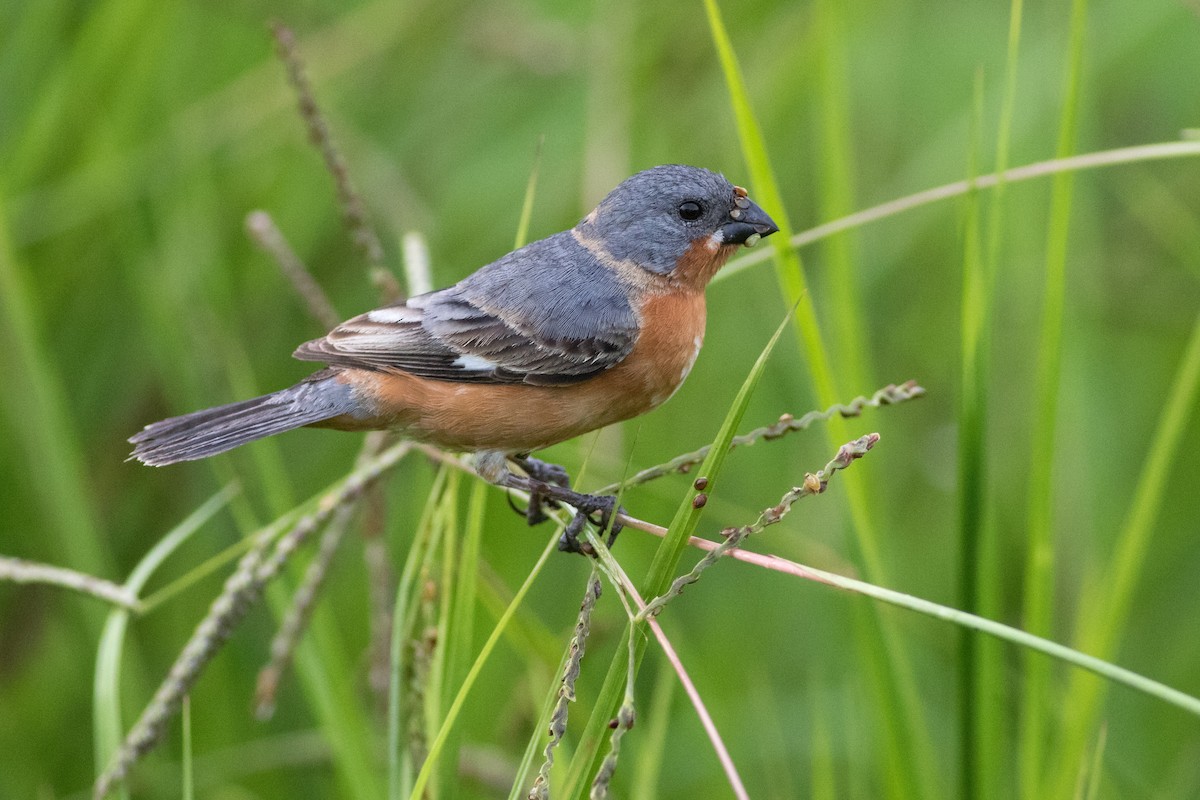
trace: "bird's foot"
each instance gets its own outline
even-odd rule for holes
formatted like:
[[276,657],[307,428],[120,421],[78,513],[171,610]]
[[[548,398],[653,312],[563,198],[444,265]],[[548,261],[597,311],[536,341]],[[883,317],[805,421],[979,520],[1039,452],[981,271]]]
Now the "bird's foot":
[[591,544],[581,537],[587,522],[594,524],[600,533],[608,532],[606,544],[609,548],[613,545],[622,527],[616,516],[626,511],[617,505],[617,497],[610,495],[584,495],[580,494],[577,502],[571,502],[577,511],[560,538],[558,545],[559,551],[577,553],[589,556],[596,556],[595,551]]
[[565,530],[559,543],[559,551],[594,555],[593,547],[580,538],[586,523],[590,521],[601,531],[610,530],[607,544],[611,546],[622,527],[614,518],[614,513],[623,513],[623,509],[617,508],[615,496],[582,494],[571,490],[569,475],[564,468],[526,456],[519,456],[512,459],[528,477],[508,473],[501,482],[503,486],[528,492],[530,499],[529,504],[523,513],[529,525],[535,525],[548,519],[545,509],[566,504],[576,509],[577,513]]
[[529,487],[530,501],[524,512],[517,511],[524,514],[530,526],[539,524],[548,518],[545,512],[546,508],[558,507],[558,503],[545,492],[540,490],[538,484],[560,487],[566,489],[570,489],[570,475],[562,466],[543,461],[527,455],[519,455],[511,458],[529,477]]

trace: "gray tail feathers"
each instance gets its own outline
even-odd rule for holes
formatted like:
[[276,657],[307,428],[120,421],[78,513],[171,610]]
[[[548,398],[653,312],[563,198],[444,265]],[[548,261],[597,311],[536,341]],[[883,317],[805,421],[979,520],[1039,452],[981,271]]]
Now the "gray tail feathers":
[[349,386],[330,378],[303,381],[295,386],[260,397],[203,410],[153,423],[128,439],[135,446],[131,457],[151,466],[160,466],[212,456],[265,437],[347,414],[355,415],[358,405]]

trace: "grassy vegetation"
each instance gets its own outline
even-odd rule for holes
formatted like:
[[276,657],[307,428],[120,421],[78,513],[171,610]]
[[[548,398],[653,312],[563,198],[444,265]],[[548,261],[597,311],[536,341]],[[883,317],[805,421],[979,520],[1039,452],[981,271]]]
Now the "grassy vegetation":
[[[402,237],[416,230],[428,240],[434,285],[447,285],[520,242],[569,227],[622,177],[655,163],[685,162],[722,170],[806,244],[793,250],[782,234],[713,283],[706,346],[686,386],[652,416],[547,451],[590,488],[672,458],[743,430],[915,378],[927,397],[711,457],[721,469],[702,511],[693,505],[695,471],[625,488],[621,502],[637,518],[673,528],[666,542],[630,528],[612,553],[647,600],[698,559],[681,537],[749,524],[854,437],[878,430],[875,450],[746,546],[1031,631],[1175,688],[1193,700],[1063,665],[1053,647],[980,638],[998,628],[875,592],[873,600],[740,562],[720,562],[658,616],[752,797],[1193,797],[1200,792],[1200,718],[1186,709],[1200,692],[1197,485],[1200,468],[1200,148],[1136,152],[1120,165],[1010,177],[819,237],[802,232],[853,212],[948,183],[1050,159],[1178,139],[1200,127],[1200,6],[1164,0],[1022,4],[814,2],[406,3],[209,5],[109,0],[86,5],[52,1],[0,6],[0,517],[0,554],[69,567],[110,580],[149,602],[134,612],[58,588],[0,583],[0,797],[84,797],[234,569],[265,541],[370,470],[361,436],[304,430],[207,462],[154,470],[126,462],[126,436],[155,419],[281,387],[308,372],[287,354],[322,331],[276,265],[243,232],[250,211],[267,210],[344,317],[378,302],[371,266],[345,232],[331,177],[310,143],[265,23],[274,16],[294,27],[315,91],[394,272],[403,279]],[[538,772],[589,573],[586,559],[554,555],[552,525],[529,530],[499,494],[417,452],[405,454],[349,526],[268,721],[254,719],[256,677],[318,544],[306,543],[204,671],[160,746],[133,769],[128,797],[263,797],[475,797],[522,796]],[[700,797],[732,793],[713,746],[646,626],[634,628],[609,582],[594,609],[567,726],[548,773],[556,797],[578,795],[606,756],[631,657],[644,657],[633,690],[638,723],[622,737],[612,788],[619,797]],[[752,393],[738,394],[775,330],[796,308]]]

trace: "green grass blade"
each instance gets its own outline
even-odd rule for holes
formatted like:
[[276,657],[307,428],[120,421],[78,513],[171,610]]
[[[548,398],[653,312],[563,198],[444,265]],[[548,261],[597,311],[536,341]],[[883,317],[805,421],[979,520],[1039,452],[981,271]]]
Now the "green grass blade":
[[[1106,573],[1081,599],[1074,642],[1077,648],[1101,658],[1111,658],[1128,623],[1135,590],[1148,555],[1156,524],[1166,496],[1172,466],[1179,454],[1186,429],[1200,406],[1200,317],[1197,318],[1142,468],[1129,510],[1116,541]],[[1063,712],[1062,768],[1054,777],[1056,790],[1069,785],[1068,765],[1081,764],[1089,739],[1094,736],[1101,704],[1106,688],[1104,683],[1079,674],[1071,675],[1061,707]]]
[[[563,796],[571,797],[580,794],[583,786],[599,765],[602,745],[610,732],[608,726],[622,700],[628,671],[627,649],[631,630],[628,625],[613,658],[569,769],[564,787],[559,790]],[[697,508],[693,501],[698,491],[691,487],[681,499],[666,536],[656,551],[647,575],[640,590],[645,598],[658,597],[668,588],[688,541],[703,514],[703,506]],[[783,321],[756,360],[729,409],[703,463],[695,473],[708,479],[707,493],[711,493],[714,489],[733,436],[764,370],[768,357],[790,322],[790,315]],[[639,635],[636,642],[635,661],[640,662],[647,641],[646,637]]]
[[1085,800],[1097,800],[1102,776],[1102,764],[1107,738],[1107,726],[1103,726],[1100,731],[1095,744],[1088,770],[1083,775],[1085,781],[1084,790],[1078,794]]
[[[980,276],[964,276],[962,402],[960,408],[960,559],[961,605],[965,610],[995,618],[1002,613],[1004,586],[1001,563],[1001,548],[988,494],[987,443],[988,397],[992,379],[990,354],[993,341],[992,312],[1005,213],[1006,176],[1016,97],[1024,0],[1011,0],[1004,85],[997,131],[994,173],[1000,177],[990,197]],[[964,633],[960,639],[961,738],[960,793],[962,797],[1004,797],[1012,794],[1008,786],[1005,687],[1003,650],[995,641]],[[979,294],[965,292],[967,278],[979,282]],[[971,296],[977,297],[978,304],[968,302]],[[982,103],[981,89],[976,102]]]
[[426,761],[417,775],[410,793],[411,800],[421,800],[425,795],[425,790],[452,729],[456,723],[470,691],[487,661],[503,634],[508,623],[513,617],[552,553],[556,552],[559,535],[557,531],[551,537],[509,606],[490,634],[467,674],[446,713],[439,731],[430,745]]
[[[453,691],[455,685],[449,678],[450,649],[470,649],[472,642],[453,642],[459,633],[451,630],[451,619],[454,609],[455,570],[458,560],[458,547],[462,534],[459,528],[459,509],[462,472],[453,472],[449,477],[439,517],[439,539],[436,547],[430,553],[431,559],[427,579],[437,578],[434,599],[425,598],[425,602],[434,604],[436,612],[436,644],[433,648],[425,689],[426,741],[434,736],[445,721],[445,712],[453,698],[446,694]],[[458,739],[456,729],[452,728],[443,748],[444,755],[437,760],[427,792],[430,797],[441,797],[448,786],[454,785]]]
[[534,162],[529,175],[514,243],[514,248],[518,249],[528,243],[528,236],[541,162],[544,136],[539,138],[535,153]]
[[182,744],[181,763],[181,795],[184,800],[194,800],[194,764],[192,746],[192,731],[190,705],[190,694],[183,698],[181,709]]
[[[976,191],[967,196],[965,213],[961,297],[960,391],[958,417],[959,547],[960,605],[969,612],[978,612],[980,601],[979,575],[986,516],[986,427],[988,388],[989,321],[992,301],[992,285],[986,274],[981,244],[980,199]],[[979,639],[967,631],[962,631],[959,642],[959,668],[961,760],[959,776],[961,797],[976,798],[979,725],[976,689],[979,665]],[[975,175],[982,118],[983,87],[982,74],[977,72],[969,175]]]
[[[769,162],[764,139],[750,104],[744,80],[716,0],[704,0],[708,21],[727,85],[743,153],[750,173],[756,198],[780,226],[780,234],[769,239],[774,250],[777,280],[786,303],[798,303],[794,319],[796,332],[820,405],[830,405],[839,395],[811,299],[808,294],[799,256],[791,245],[791,227]],[[890,786],[895,797],[932,796],[937,781],[934,748],[917,692],[910,659],[895,632],[875,619],[855,629],[882,724]],[[844,491],[854,530],[856,544],[867,576],[878,582],[886,582],[884,563],[869,510],[868,493],[860,476],[850,475],[844,483]],[[833,419],[825,430],[832,450],[851,438],[843,421]]]
[[[1169,704],[1192,715],[1200,717],[1200,697],[1193,696],[1111,663],[1050,640],[1007,625],[924,599],[837,574],[801,565],[803,577],[838,588],[866,596],[882,602],[990,635],[998,639],[1018,645],[1027,651],[1050,657]],[[1070,768],[1071,782],[1075,778],[1079,764],[1077,760]],[[1071,795],[1068,782],[1068,791],[1060,796],[1067,797]]]
[[[113,574],[113,561],[101,544],[104,540],[88,499],[91,495],[80,447],[80,438],[71,421],[63,382],[54,370],[55,358],[43,346],[35,317],[33,299],[9,238],[4,198],[0,196],[0,339],[6,343],[0,349],[0,366],[6,381],[22,389],[3,393],[4,411],[14,422],[7,428],[19,439],[27,473],[31,476],[46,523],[43,535],[51,539],[49,549],[75,569],[101,576]],[[100,616],[86,607],[82,613],[98,622]]]
[[433,532],[433,519],[449,475],[449,467],[443,467],[437,473],[427,499],[396,588],[396,599],[393,606],[391,638],[389,644],[389,689],[387,723],[388,743],[388,799],[395,800],[405,797],[411,792],[412,776],[412,764],[403,746],[403,724],[412,711],[403,706],[403,679],[407,670],[405,646],[413,634],[418,604],[413,600],[419,590],[417,582],[420,565],[425,562],[427,550],[432,546]]
[[[1061,353],[1066,284],[1066,261],[1074,178],[1070,172],[1056,176],[1053,184],[1046,255],[1043,307],[1033,411],[1035,415],[1030,463],[1023,615],[1025,629],[1034,634],[1048,635],[1052,628],[1054,603],[1053,480],[1058,401],[1061,379]],[[1029,652],[1025,659],[1018,748],[1019,792],[1025,798],[1040,795],[1050,722],[1049,665],[1037,655]],[[1074,149],[1077,132],[1087,0],[1072,0],[1070,38],[1057,152],[1059,158],[1067,157]],[[1054,763],[1063,764],[1056,756]]]
[[[845,35],[847,5],[839,0],[820,0],[816,8],[814,42],[817,48],[818,101],[820,105],[820,179],[817,183],[821,215],[829,220],[839,218],[853,212],[855,176],[852,151],[853,127],[850,118]],[[861,288],[856,268],[859,258],[856,238],[849,234],[829,238],[826,244],[826,270],[829,275],[829,316],[836,331],[834,357],[838,366],[840,387],[861,387],[875,383],[869,359],[870,347],[866,338]]]
[[[108,765],[123,740],[124,728],[121,719],[120,684],[123,646],[130,615],[128,610],[114,610],[108,615],[98,644],[95,671],[93,678],[93,737],[95,762],[98,773]],[[156,543],[134,568],[124,586],[136,597],[159,566],[223,507],[238,490],[235,486],[229,486],[208,500]],[[119,796],[128,797],[127,789],[122,785]]]
[[[996,527],[989,518],[987,459],[988,400],[991,386],[992,310],[1004,215],[1006,180],[1018,71],[1023,1],[1011,0],[1004,87],[997,132],[994,173],[1000,177],[989,200],[986,238],[982,238],[978,190],[969,196],[963,278],[961,392],[959,407],[959,544],[960,606],[967,611],[993,617],[1000,615],[1003,588],[1000,570],[1000,549]],[[964,798],[1005,796],[1004,741],[1005,720],[1003,652],[995,642],[963,632],[959,641],[960,735],[959,793]],[[983,78],[976,85],[975,148],[983,128]],[[978,177],[972,164],[971,179]]]
[[[453,699],[448,692],[462,685],[470,668],[474,641],[474,620],[479,582],[480,552],[489,486],[482,481],[472,481],[466,523],[460,539],[461,551],[453,564],[452,583],[443,585],[443,592],[450,596],[450,611],[443,640],[445,655],[442,707],[448,707]],[[442,761],[442,786],[453,786],[458,768],[459,741],[456,733],[449,738]]]
[[751,177],[754,198],[779,226],[779,233],[767,239],[774,252],[777,277],[784,300],[788,307],[798,304],[794,317],[797,338],[806,355],[806,361],[822,403],[832,402],[839,395],[836,388],[798,254],[789,245],[791,227],[769,160],[762,134],[750,105],[742,73],[715,0],[704,0],[708,21],[726,81],[744,157]]

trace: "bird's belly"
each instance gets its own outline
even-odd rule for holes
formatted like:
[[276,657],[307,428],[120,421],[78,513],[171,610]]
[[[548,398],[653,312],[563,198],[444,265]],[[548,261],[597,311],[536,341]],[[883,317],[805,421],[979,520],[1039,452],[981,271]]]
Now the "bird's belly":
[[427,380],[404,374],[377,374],[376,384],[368,389],[381,408],[401,409],[388,419],[376,421],[416,439],[457,450],[498,450],[515,453],[533,451],[650,411],[668,399],[680,386],[693,365],[703,339],[705,307],[703,293],[666,294],[649,297],[642,309],[643,327],[629,356],[607,371],[580,383],[562,386],[533,386],[522,384],[468,384]]

